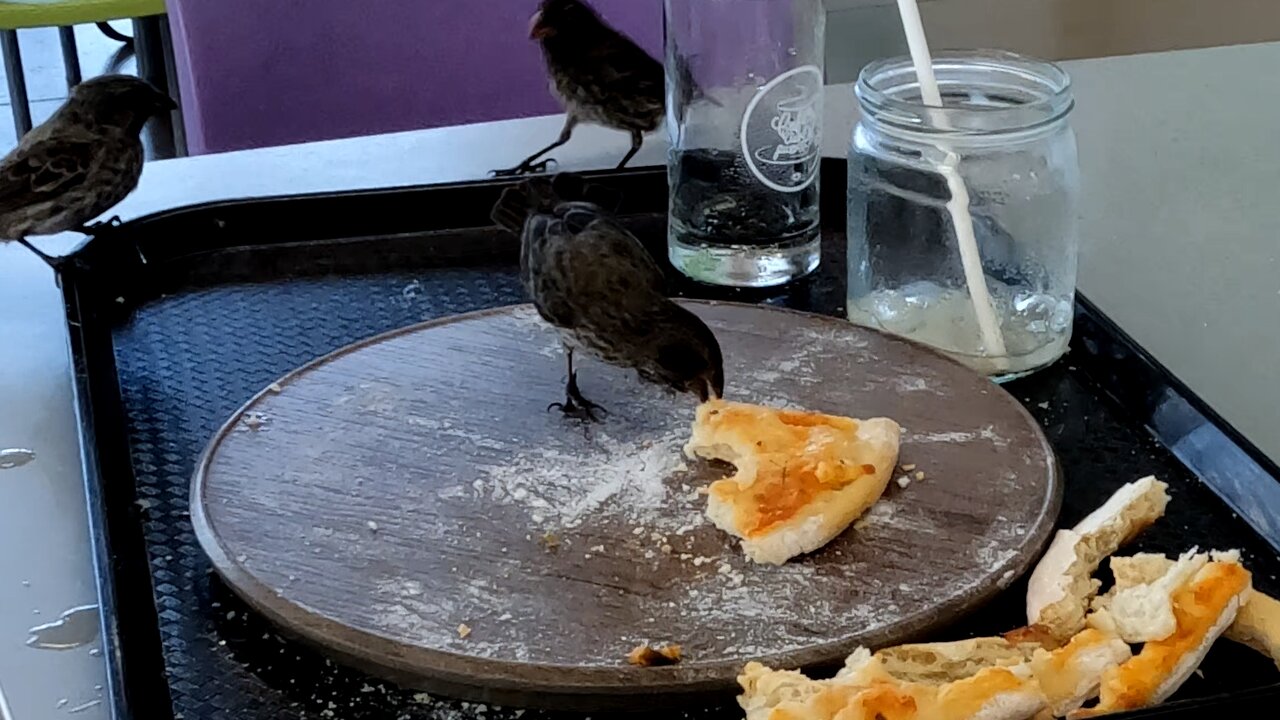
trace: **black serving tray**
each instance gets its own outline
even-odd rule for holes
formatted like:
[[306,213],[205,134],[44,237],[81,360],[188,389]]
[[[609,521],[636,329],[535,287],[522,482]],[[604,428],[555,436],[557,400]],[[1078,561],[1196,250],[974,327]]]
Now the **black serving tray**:
[[[217,426],[255,392],[305,361],[365,337],[423,320],[524,300],[516,276],[517,241],[491,227],[489,211],[505,183],[476,183],[218,203],[169,211],[133,221],[90,241],[58,267],[66,304],[109,677],[109,705],[118,720],[300,720],[305,717],[368,720],[559,719],[571,715],[494,708],[423,696],[333,664],[318,651],[282,636],[220,584],[195,541],[187,512],[188,484],[196,459]],[[1260,591],[1280,593],[1280,470],[1081,297],[1070,354],[1054,367],[1006,386],[1039,419],[1059,456],[1067,482],[1061,522],[1072,525],[1123,483],[1153,473],[1170,483],[1173,500],[1166,518],[1143,535],[1132,550],[1176,553],[1194,546],[1241,549]],[[1273,717],[1280,698],[1280,677],[1270,660],[1223,640],[1173,701],[1131,717]],[[844,162],[827,160],[822,169],[824,233],[822,268],[811,277],[775,291],[733,291],[700,286],[671,274],[674,291],[684,296],[767,303],[836,316],[844,311]],[[665,258],[666,183],[661,168],[597,174],[625,197],[620,213],[658,258]],[[1016,584],[980,612],[956,620],[947,639],[1004,631],[1022,623],[1025,585]],[[742,715],[728,696],[721,705],[662,717],[737,718]]]

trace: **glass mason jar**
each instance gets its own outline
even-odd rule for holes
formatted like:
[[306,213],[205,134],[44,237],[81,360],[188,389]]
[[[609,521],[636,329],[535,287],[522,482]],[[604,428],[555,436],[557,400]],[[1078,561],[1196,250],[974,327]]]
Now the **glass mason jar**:
[[825,13],[823,0],[665,0],[667,123],[671,144],[668,162],[670,197],[668,246],[671,263],[688,276],[706,283],[743,287],[777,286],[815,270],[820,258],[819,195],[818,177],[822,139]]
[[1077,207],[1079,180],[1075,137],[1067,121],[1073,102],[1068,75],[1054,64],[1003,52],[979,51],[940,54],[933,61],[944,108],[923,106],[915,71],[909,58],[882,60],[865,67],[855,88],[862,116],[854,131],[848,164],[848,316],[852,321],[925,343],[998,380],[1019,376],[1050,364],[1065,353],[1071,335],[1077,264]]

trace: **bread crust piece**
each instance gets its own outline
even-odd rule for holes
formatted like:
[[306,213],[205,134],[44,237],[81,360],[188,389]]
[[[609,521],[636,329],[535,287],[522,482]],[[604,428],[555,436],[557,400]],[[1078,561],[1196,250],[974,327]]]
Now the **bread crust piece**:
[[1175,592],[1189,582],[1209,561],[1209,553],[1199,553],[1193,548],[1167,567],[1163,573],[1145,582],[1113,586],[1104,598],[1095,598],[1093,602],[1094,612],[1089,615],[1086,621],[1089,625],[1103,630],[1131,644],[1136,644],[1166,639],[1176,632],[1176,621],[1172,599]]
[[1122,487],[1104,504],[1071,529],[1059,531],[1030,577],[1027,594],[1027,616],[1029,624],[1044,626],[1060,639],[1070,638],[1085,628],[1085,613],[1101,585],[1092,576],[1102,561],[1163,515],[1168,502],[1167,485],[1153,477],[1146,477]]
[[941,684],[971,677],[986,667],[1012,667],[1026,663],[1039,651],[1043,651],[1043,646],[1035,642],[1015,642],[1003,637],[983,637],[951,642],[908,644],[882,649],[873,656],[890,675],[900,680],[930,684]]
[[[1248,594],[1234,621],[1223,634],[1226,638],[1248,646],[1272,659],[1280,670],[1280,601],[1255,589]],[[1159,554],[1142,553],[1131,556],[1111,558],[1110,564],[1116,585],[1106,594],[1096,599],[1094,605],[1096,611],[1109,611],[1112,600],[1119,592],[1140,585],[1150,583],[1165,575],[1174,564],[1173,560]]]
[[1177,631],[1166,639],[1146,643],[1138,654],[1126,662],[1104,673],[1098,706],[1069,714],[1073,720],[1146,707],[1160,703],[1176,691],[1196,669],[1213,643],[1233,621],[1241,604],[1250,591],[1251,576],[1236,560],[1224,559],[1207,563],[1191,581],[1174,592],[1172,599]]
[[1131,658],[1130,647],[1119,639],[1089,628],[1060,646],[1034,628],[1024,628],[1001,637],[977,638],[954,642],[911,644],[882,649],[873,655],[882,669],[895,679],[908,682],[941,685],[973,677],[986,668],[1028,666],[1053,716],[1063,716],[1096,697],[1104,672]]
[[741,539],[745,554],[758,563],[780,564],[797,555],[817,550],[841,533],[881,497],[897,462],[900,428],[894,421],[883,418],[864,420],[714,400],[699,407],[686,455],[734,463],[738,472],[711,485],[708,491],[707,515],[717,527]]
[[1232,640],[1246,645],[1270,657],[1280,670],[1280,601],[1255,590],[1251,592],[1236,618],[1226,632],[1226,637]]
[[1130,647],[1120,639],[1090,627],[1077,635],[1059,649],[1037,651],[1031,660],[1031,669],[1047,699],[1051,716],[1060,717],[1078,709],[1097,696],[1104,673],[1131,658],[1132,654]]
[[968,677],[941,684],[905,681],[890,674],[880,659],[870,656],[863,650],[852,656],[845,670],[831,680],[814,681],[792,671],[773,671],[755,663],[748,666],[739,680],[745,691],[739,700],[749,720],[1026,720],[1045,707],[1045,700],[1027,665],[987,667]]

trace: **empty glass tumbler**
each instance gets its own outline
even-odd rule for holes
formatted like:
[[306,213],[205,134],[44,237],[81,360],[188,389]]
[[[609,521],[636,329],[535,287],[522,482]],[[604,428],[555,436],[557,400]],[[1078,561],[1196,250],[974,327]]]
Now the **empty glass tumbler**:
[[668,248],[671,262],[688,276],[707,283],[743,287],[776,286],[815,270],[820,260],[819,187],[823,110],[825,9],[822,0],[665,0],[668,127],[671,143],[668,167],[670,194]]
[[999,51],[944,53],[933,60],[944,108],[925,107],[910,59],[877,61],[864,69],[856,88],[861,111],[849,156],[848,237],[848,315],[853,321],[931,345],[979,371],[1000,379],[1015,377],[1051,363],[1066,351],[1072,328],[1077,265],[1077,202],[1079,186],[1076,143],[1067,119],[1073,105],[1068,75],[1053,64]]

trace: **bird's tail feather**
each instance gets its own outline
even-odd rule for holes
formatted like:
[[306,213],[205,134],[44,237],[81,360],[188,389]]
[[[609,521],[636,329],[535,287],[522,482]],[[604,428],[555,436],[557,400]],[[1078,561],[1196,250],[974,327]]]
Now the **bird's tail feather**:
[[491,213],[491,218],[500,226],[516,234],[520,234],[528,217],[532,214],[552,213],[560,204],[583,202],[590,203],[609,213],[615,213],[621,206],[621,194],[603,185],[590,183],[580,176],[572,173],[561,173],[549,179],[542,177],[528,179],[505,189]]
[[591,183],[581,176],[571,173],[561,173],[552,178],[552,190],[557,199],[556,204],[564,202],[585,202],[590,203],[611,214],[617,213],[622,204],[622,195],[615,190],[607,186],[597,183]]
[[531,194],[529,190],[529,181],[508,187],[504,190],[491,212],[491,217],[497,225],[519,236],[531,209]]

